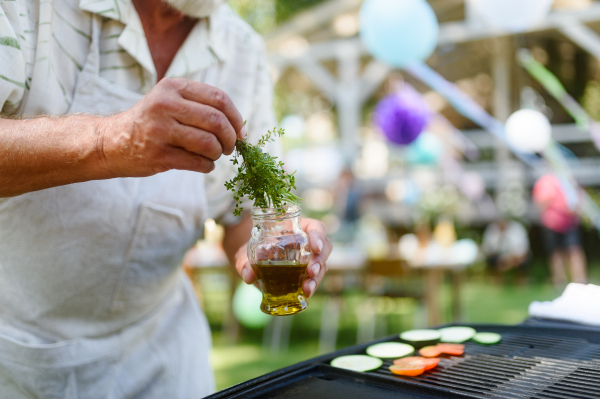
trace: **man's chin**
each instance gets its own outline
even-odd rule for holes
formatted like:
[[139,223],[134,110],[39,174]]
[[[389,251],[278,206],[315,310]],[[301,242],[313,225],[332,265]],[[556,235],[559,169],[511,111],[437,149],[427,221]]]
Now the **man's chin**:
[[195,18],[201,18],[206,17],[210,15],[218,9],[220,5],[224,3],[227,0],[163,0],[166,4],[188,16]]

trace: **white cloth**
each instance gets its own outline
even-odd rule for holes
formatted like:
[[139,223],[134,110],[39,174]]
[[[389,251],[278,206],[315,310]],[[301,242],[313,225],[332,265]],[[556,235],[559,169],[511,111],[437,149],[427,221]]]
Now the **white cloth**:
[[501,230],[497,223],[492,223],[486,227],[483,236],[482,251],[489,256],[495,255],[504,256],[525,256],[529,251],[529,240],[527,231],[523,225],[515,221],[508,221],[504,230]]
[[[223,157],[211,175],[176,170],[143,179],[128,178],[86,182],[48,189],[0,200],[0,396],[10,398],[42,397],[47,398],[186,398],[203,396],[215,389],[208,360],[210,336],[206,321],[199,309],[189,283],[178,266],[185,251],[201,236],[204,218],[211,217],[233,223],[236,219],[225,217],[233,207],[231,196],[223,187],[224,180],[233,176],[229,160]],[[71,112],[112,113],[132,107],[147,89],[143,85],[131,88],[153,73],[153,65],[143,58],[149,54],[143,32],[132,33],[130,27],[140,20],[128,1],[81,0],[81,8],[72,0],[59,0],[0,2],[0,102],[4,113],[33,114],[63,114]],[[271,90],[262,43],[257,35],[225,6],[209,21],[200,21],[177,55],[168,73],[210,83],[227,91],[248,122],[251,141],[274,125],[271,104]],[[135,60],[135,68],[112,68],[108,54]],[[102,45],[112,38],[120,51],[107,54]],[[82,10],[101,12],[104,18]]]
[[560,297],[552,301],[542,302],[535,301],[530,304],[529,309],[529,316],[536,317],[569,321],[589,325],[600,326],[600,286],[589,284],[570,283]]

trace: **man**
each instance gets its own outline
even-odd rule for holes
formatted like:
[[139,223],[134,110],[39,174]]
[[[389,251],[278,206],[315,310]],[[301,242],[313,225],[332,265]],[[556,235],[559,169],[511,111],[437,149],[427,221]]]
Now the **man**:
[[[271,88],[262,39],[218,0],[21,0],[0,3],[0,194],[0,396],[8,398],[192,398],[207,395],[214,389],[208,358],[210,337],[206,322],[179,265],[184,252],[198,239],[206,217],[216,218],[227,227],[223,246],[245,283],[256,281],[245,252],[251,225],[249,219],[232,217],[233,200],[222,185],[234,172],[226,155],[231,155],[236,140],[248,134],[252,142],[274,125]],[[324,275],[331,246],[320,222],[304,218],[302,227],[309,234],[313,254],[303,287],[306,295],[311,296]]]

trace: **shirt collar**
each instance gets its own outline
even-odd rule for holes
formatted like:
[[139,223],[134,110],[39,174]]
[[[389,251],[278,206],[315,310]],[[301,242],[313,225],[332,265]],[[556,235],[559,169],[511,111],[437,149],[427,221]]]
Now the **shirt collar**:
[[[229,57],[225,39],[223,21],[223,13],[228,12],[227,5],[222,5],[217,11],[210,16],[199,21],[192,30],[175,57],[167,73],[168,77],[184,76],[190,73],[207,68],[217,63],[224,63]],[[81,10],[88,11],[118,21],[126,25],[118,41],[120,45],[146,69],[150,72],[155,74],[154,66],[142,26],[131,0],[80,0],[79,6]]]
[[133,6],[130,0],[80,0],[79,6],[81,10],[87,11],[104,16],[105,17],[122,22],[123,24],[127,24],[129,17],[129,13],[133,10]]

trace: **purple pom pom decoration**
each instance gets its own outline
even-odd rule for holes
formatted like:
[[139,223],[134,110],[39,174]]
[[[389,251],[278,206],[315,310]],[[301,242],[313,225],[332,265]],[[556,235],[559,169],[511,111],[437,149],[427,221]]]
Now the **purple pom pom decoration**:
[[426,104],[422,99],[419,93],[414,89],[405,87],[398,92],[385,97],[376,105],[374,113],[374,122],[379,127],[390,142],[400,145],[407,145],[413,142],[425,128],[429,120],[431,114]]

